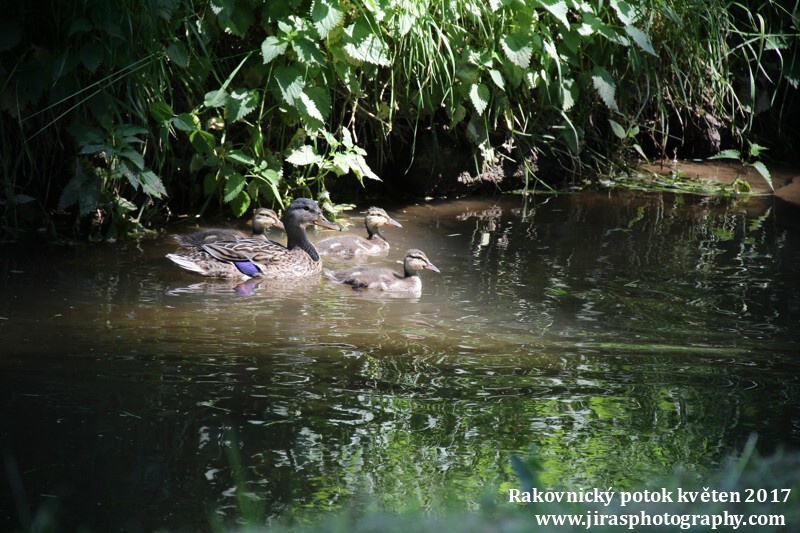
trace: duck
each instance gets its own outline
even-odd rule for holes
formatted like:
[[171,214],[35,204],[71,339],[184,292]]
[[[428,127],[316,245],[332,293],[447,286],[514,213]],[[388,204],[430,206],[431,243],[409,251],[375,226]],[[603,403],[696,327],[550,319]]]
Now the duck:
[[344,257],[385,255],[390,248],[390,244],[379,229],[383,226],[388,225],[402,228],[401,224],[389,216],[383,208],[371,207],[366,211],[364,220],[368,235],[367,239],[361,236],[349,234],[331,237],[319,241],[314,245],[322,256],[337,256]]
[[380,267],[358,267],[335,271],[325,269],[323,274],[326,279],[337,283],[349,285],[355,290],[363,289],[396,293],[406,293],[421,294],[422,282],[418,273],[419,270],[428,270],[439,273],[440,271],[420,249],[411,249],[406,252],[403,263],[404,271],[402,275],[390,268]]
[[[309,198],[298,198],[291,202],[284,214],[283,223],[287,236],[287,246],[262,238],[244,238],[232,240],[222,240],[201,245],[201,251],[190,254],[167,254],[168,258],[183,268],[206,276],[219,277],[230,277],[230,266],[233,265],[239,276],[247,278],[258,277],[269,279],[284,279],[299,278],[318,274],[323,270],[319,254],[308,238],[305,228],[311,224],[332,229],[341,229],[326,219],[317,203]],[[221,275],[224,270],[227,274]]]
[[[176,235],[175,238],[181,247],[186,249],[197,250],[201,248],[203,244],[225,240],[236,240],[247,237],[247,235],[237,230],[220,228],[201,231],[185,235]],[[255,237],[260,236],[266,239],[268,230],[273,227],[283,230],[284,226],[277,214],[272,209],[266,208],[259,208],[254,210],[252,221],[252,232],[250,237]]]

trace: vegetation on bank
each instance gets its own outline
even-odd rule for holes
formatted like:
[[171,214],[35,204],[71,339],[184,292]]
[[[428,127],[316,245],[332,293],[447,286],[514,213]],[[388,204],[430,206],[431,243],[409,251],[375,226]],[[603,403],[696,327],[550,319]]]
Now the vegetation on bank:
[[6,241],[29,227],[56,231],[54,220],[62,215],[73,221],[76,232],[107,239],[142,230],[168,212],[226,212],[239,217],[256,205],[279,207],[298,195],[313,196],[334,209],[326,190],[341,179],[362,182],[390,177],[402,185],[421,144],[453,143],[469,156],[473,188],[486,184],[507,189],[607,172],[633,157],[707,156],[726,149],[747,153],[747,146],[758,143],[777,157],[791,155],[798,109],[800,7],[773,0],[755,2],[638,0],[598,2],[579,0],[290,0],[282,3],[257,0],[154,0],[117,2],[56,0],[10,4],[0,25],[0,161],[2,176],[0,223]]

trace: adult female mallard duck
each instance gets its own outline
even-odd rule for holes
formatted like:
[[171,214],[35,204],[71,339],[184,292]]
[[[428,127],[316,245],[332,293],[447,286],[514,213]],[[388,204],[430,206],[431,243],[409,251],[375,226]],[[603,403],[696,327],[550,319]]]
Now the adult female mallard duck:
[[315,246],[321,255],[332,255],[345,257],[382,255],[388,252],[390,245],[380,230],[382,226],[387,225],[402,227],[400,223],[390,217],[383,208],[371,207],[365,213],[365,224],[368,234],[367,238],[350,234],[331,237],[318,241]]
[[268,240],[257,238],[246,238],[237,240],[219,241],[201,245],[207,260],[198,261],[193,254],[184,255],[168,254],[168,258],[183,268],[208,276],[219,276],[220,265],[227,267],[232,264],[242,276],[276,279],[299,278],[319,273],[322,267],[318,253],[306,235],[305,227],[312,224],[333,229],[339,228],[326,219],[317,203],[307,198],[300,198],[293,201],[285,211],[283,222],[287,237],[286,246]]
[[417,271],[424,269],[439,273],[440,271],[428,258],[423,252],[417,249],[407,250],[404,260],[404,274],[402,275],[389,268],[375,267],[358,267],[337,271],[325,270],[324,274],[327,279],[339,283],[350,285],[356,290],[365,289],[397,293],[413,293],[417,294],[421,293],[422,283]]
[[[175,237],[181,247],[189,249],[200,249],[204,244],[224,240],[236,240],[248,237],[238,230],[230,229],[211,229],[184,235],[176,235]],[[283,230],[284,226],[280,219],[272,209],[264,208],[259,208],[253,211],[251,238],[260,236],[266,239],[268,230],[272,227],[276,227]]]

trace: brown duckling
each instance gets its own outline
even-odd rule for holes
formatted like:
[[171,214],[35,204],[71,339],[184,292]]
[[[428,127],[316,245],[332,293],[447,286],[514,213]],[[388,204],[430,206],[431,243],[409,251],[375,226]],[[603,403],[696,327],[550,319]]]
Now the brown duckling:
[[[185,235],[176,235],[175,238],[179,243],[181,247],[191,249],[199,249],[205,244],[219,241],[236,240],[248,237],[249,236],[235,229],[229,229],[219,228],[196,232]],[[283,230],[284,226],[278,216],[272,209],[264,208],[254,209],[252,221],[252,233],[250,237],[261,237],[266,238],[267,231],[272,227],[276,227]]]
[[350,285],[356,290],[365,289],[397,293],[421,294],[422,282],[417,272],[423,269],[435,272],[441,272],[428,258],[423,252],[417,249],[407,250],[404,260],[404,273],[400,274],[389,268],[377,267],[358,267],[336,271],[325,269],[323,273],[326,278],[335,282]]
[[380,228],[386,225],[402,227],[400,223],[389,216],[383,208],[371,207],[365,213],[365,224],[368,235],[367,239],[361,236],[349,234],[331,237],[320,240],[315,245],[318,251],[322,255],[346,257],[383,255],[388,252],[390,245],[382,233]]

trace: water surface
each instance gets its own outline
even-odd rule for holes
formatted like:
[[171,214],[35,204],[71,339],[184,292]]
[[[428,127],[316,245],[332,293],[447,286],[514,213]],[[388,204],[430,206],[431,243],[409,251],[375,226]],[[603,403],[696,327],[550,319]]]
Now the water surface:
[[[420,298],[382,298],[318,280],[236,287],[236,283],[206,280],[173,266],[163,255],[176,247],[169,236],[127,244],[35,248],[9,247],[0,250],[0,434],[5,467],[0,494],[0,528],[5,529],[52,512],[65,529],[149,531],[207,529],[214,519],[233,524],[244,512],[234,487],[243,486],[266,520],[344,505],[353,494],[369,493],[389,510],[416,504],[435,511],[451,486],[464,507],[517,482],[508,462],[510,455],[535,452],[545,468],[544,480],[574,487],[631,486],[679,467],[702,476],[757,432],[762,450],[800,447],[800,236],[793,213],[762,199],[743,202],[663,195],[584,193],[562,197],[467,200],[385,207],[404,227],[384,230],[393,247],[388,256],[369,262],[397,267],[406,248],[422,248],[442,273],[424,272]],[[352,232],[363,231],[356,212]]]

